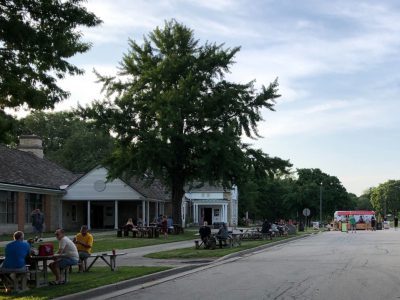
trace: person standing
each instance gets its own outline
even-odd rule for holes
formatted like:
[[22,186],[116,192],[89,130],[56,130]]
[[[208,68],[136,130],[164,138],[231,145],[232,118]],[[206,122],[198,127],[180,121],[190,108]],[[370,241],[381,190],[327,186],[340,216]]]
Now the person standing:
[[396,231],[397,231],[398,225],[398,218],[397,213],[394,218],[394,226]]
[[59,242],[59,249],[57,253],[62,256],[58,258],[53,262],[48,265],[55,276],[57,280],[50,282],[51,285],[55,285],[64,284],[65,282],[61,280],[61,272],[60,270],[73,265],[77,265],[79,260],[79,256],[77,248],[73,242],[67,237],[66,237],[63,229],[57,229],[55,233],[56,237]]
[[34,234],[36,234],[35,238],[35,242],[40,241],[42,241],[42,237],[44,221],[44,216],[42,212],[41,212],[39,208],[36,209],[31,212],[31,218],[33,230]]
[[372,216],[371,219],[371,223],[372,231],[375,231],[376,229],[376,220],[374,216]]
[[[80,230],[80,231],[75,237],[73,241],[75,244],[77,248],[79,256],[80,261],[86,265],[86,261],[89,256],[91,255],[93,244],[93,237],[88,231],[87,225],[83,225]],[[79,270],[80,272],[85,271],[85,270],[82,265],[79,265]]]
[[161,224],[161,231],[164,235],[164,239],[167,239],[168,235],[168,221],[166,217],[167,216],[163,216],[163,218]]
[[356,221],[354,215],[351,215],[349,219],[351,230],[352,233],[356,233]]

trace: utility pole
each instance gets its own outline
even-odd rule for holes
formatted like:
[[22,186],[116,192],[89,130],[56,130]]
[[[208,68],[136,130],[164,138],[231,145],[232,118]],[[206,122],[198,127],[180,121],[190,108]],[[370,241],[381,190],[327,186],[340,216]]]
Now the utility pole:
[[320,224],[322,224],[322,188],[323,184],[321,181],[320,186]]

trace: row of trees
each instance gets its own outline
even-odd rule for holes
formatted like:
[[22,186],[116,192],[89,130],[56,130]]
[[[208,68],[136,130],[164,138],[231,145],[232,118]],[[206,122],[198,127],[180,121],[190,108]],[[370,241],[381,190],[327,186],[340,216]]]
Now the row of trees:
[[161,179],[172,193],[173,217],[177,222],[181,217],[180,207],[185,185],[198,181],[223,184],[226,188],[236,184],[241,188],[241,211],[252,211],[256,217],[276,216],[294,216],[306,206],[316,213],[320,183],[324,191],[325,214],[337,208],[350,207],[348,195],[338,179],[323,173],[317,169],[302,169],[297,171],[297,177],[290,176],[290,162],[271,156],[241,141],[242,134],[254,139],[259,138],[257,127],[262,118],[261,111],[273,111],[275,102],[279,96],[277,79],[257,90],[254,80],[244,83],[229,82],[226,77],[240,48],[229,48],[212,43],[199,44],[191,29],[173,20],[149,33],[141,45],[131,39],[128,52],[123,56],[117,77],[97,76],[106,94],[105,99],[75,112],[48,113],[36,112],[19,122],[5,113],[5,108],[17,108],[23,106],[38,110],[49,108],[69,95],[56,82],[67,74],[74,75],[82,74],[82,70],[68,62],[69,58],[90,48],[90,43],[83,42],[78,28],[96,26],[102,21],[85,9],[80,0],[48,1],[9,0],[0,3],[0,139],[13,143],[17,134],[34,133],[43,137],[46,156],[74,172],[84,172],[101,162],[109,168],[111,178],[145,174]]

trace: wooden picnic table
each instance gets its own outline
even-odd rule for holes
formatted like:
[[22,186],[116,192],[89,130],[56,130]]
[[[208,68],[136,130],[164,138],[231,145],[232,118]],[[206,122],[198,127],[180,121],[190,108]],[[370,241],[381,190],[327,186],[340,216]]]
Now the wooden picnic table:
[[53,261],[59,258],[65,257],[65,255],[55,254],[54,255],[48,256],[42,256],[34,255],[30,256],[30,261],[32,264],[30,271],[31,274],[34,274],[34,279],[36,288],[37,287],[48,286],[49,283],[48,278],[48,261]]
[[[110,253],[104,253],[100,254],[91,254],[88,258],[88,259],[93,258],[95,258],[94,259],[86,269],[86,271],[89,271],[94,264],[99,258],[103,261],[110,267],[111,271],[115,271],[116,269],[116,258],[119,256],[126,255],[126,253],[114,253],[116,254]],[[108,257],[108,261],[107,259]]]

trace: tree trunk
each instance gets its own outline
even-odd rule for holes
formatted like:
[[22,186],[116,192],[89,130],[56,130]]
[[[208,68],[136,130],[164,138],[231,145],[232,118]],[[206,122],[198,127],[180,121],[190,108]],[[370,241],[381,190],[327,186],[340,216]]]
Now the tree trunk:
[[172,215],[174,223],[178,224],[182,224],[182,198],[185,194],[184,189],[184,185],[183,181],[179,180],[173,180],[172,191]]

